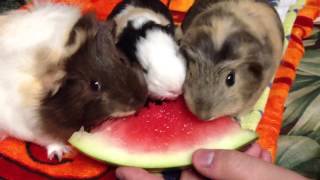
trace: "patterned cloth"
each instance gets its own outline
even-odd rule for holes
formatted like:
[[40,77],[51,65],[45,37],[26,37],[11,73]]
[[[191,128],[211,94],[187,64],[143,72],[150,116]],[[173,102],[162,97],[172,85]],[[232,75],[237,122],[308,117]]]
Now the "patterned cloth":
[[304,40],[304,44],[306,49],[306,54],[297,70],[297,77],[289,94],[284,115],[284,120],[282,128],[281,136],[279,140],[279,146],[277,158],[277,162],[276,163],[282,166],[296,171],[310,178],[316,179],[320,179],[320,113],[319,109],[320,105],[320,18],[319,20],[314,22],[315,26],[314,30],[310,38]]
[[[49,161],[46,157],[45,149],[31,143],[22,142],[15,139],[10,138],[0,142],[0,179],[48,179],[52,178],[59,179],[115,179],[114,172],[114,168],[105,164],[93,160],[79,153],[76,153],[64,158],[63,162]],[[279,90],[278,86],[280,81],[283,76],[276,75],[275,79],[277,86],[273,83],[272,88],[268,87],[252,112],[245,117],[239,118],[250,128],[255,130],[258,125],[258,132],[261,133],[261,142],[269,143],[268,132],[271,126],[263,126],[272,121],[261,119],[264,124],[258,123],[262,116],[266,117],[276,110],[281,111],[284,102],[279,104],[282,106],[274,106],[268,102],[274,102],[273,95]],[[288,0],[269,1],[275,5],[284,25],[287,38],[289,41],[291,31],[299,9],[307,2],[303,0],[292,1]],[[111,9],[120,0],[55,0],[57,1],[72,2],[78,4],[84,11],[95,10],[98,17],[102,19],[107,16]],[[193,0],[163,0],[172,10],[175,21],[178,22],[183,19],[184,13],[193,2]],[[15,4],[19,1],[9,0],[0,0],[0,10],[19,7]],[[162,174],[168,179],[176,179],[179,175],[179,171],[170,171]],[[287,43],[290,50],[298,50],[294,47],[290,47],[291,43]],[[275,145],[272,144],[271,151],[275,153]],[[276,142],[278,136],[273,136],[272,141]],[[319,4],[320,0],[308,0]],[[279,89],[283,91],[288,91],[287,87],[286,89]],[[273,110],[268,114],[268,108]],[[279,71],[284,70],[281,65]],[[281,119],[281,114],[276,118]],[[291,51],[285,54],[292,54]],[[295,59],[300,60],[300,56]],[[265,148],[270,148],[266,144]],[[268,103],[265,111],[266,102]],[[281,124],[281,120],[277,123]],[[303,36],[298,36],[302,38]]]

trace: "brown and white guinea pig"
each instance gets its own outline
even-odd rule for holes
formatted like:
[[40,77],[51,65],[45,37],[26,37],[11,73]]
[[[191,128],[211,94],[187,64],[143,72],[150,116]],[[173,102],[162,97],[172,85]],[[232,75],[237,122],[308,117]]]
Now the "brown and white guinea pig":
[[93,15],[82,16],[78,8],[64,5],[43,4],[45,5],[37,5],[29,11],[14,11],[0,15],[0,110],[0,135],[2,140],[7,135],[39,144],[47,148],[49,159],[56,155],[60,160],[63,153],[70,149],[64,144],[70,135],[82,127],[89,128],[98,123],[106,117],[117,117],[131,114],[144,105],[147,98],[147,88],[142,69],[130,65],[125,58],[117,50],[110,29],[113,24],[109,22],[98,22]]
[[276,69],[280,62],[283,50],[283,44],[284,34],[280,18],[274,9],[265,0],[196,0],[194,4],[188,12],[182,24],[182,30],[183,36],[181,40],[181,49],[186,58],[187,64],[187,74],[184,86],[184,95],[187,106],[195,115],[204,120],[211,120],[225,115],[236,116],[246,113],[250,110],[272,79]]
[[186,70],[185,60],[179,50],[179,47],[174,38],[174,24],[169,9],[159,0],[123,0],[115,7],[107,19],[115,21],[116,27],[114,31],[116,38],[117,47],[134,63],[141,65],[145,72],[144,74],[147,84],[150,96],[154,99],[173,99],[182,94],[182,89],[185,78]]

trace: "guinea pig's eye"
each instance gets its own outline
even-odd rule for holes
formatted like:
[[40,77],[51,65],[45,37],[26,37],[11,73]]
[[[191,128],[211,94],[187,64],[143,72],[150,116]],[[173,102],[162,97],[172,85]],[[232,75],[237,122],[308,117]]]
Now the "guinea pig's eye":
[[93,91],[101,91],[102,87],[101,83],[98,81],[91,81],[90,86]]
[[234,85],[235,83],[235,73],[236,72],[232,71],[227,75],[226,79],[226,83],[228,87],[230,87]]

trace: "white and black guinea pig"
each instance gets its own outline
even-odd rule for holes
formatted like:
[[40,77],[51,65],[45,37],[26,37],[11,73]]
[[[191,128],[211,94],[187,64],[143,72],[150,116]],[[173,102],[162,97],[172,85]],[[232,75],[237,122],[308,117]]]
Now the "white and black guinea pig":
[[130,59],[132,63],[137,63],[141,65],[144,71],[150,97],[157,99],[174,99],[182,93],[182,89],[185,78],[186,70],[185,60],[179,51],[179,47],[175,41],[174,36],[174,26],[171,14],[167,7],[159,0],[124,0],[117,5],[111,13],[108,18],[116,23],[116,27],[113,32],[116,37],[116,46]]
[[272,6],[270,6],[266,0],[196,0],[194,4],[188,12],[183,22],[182,27],[183,36],[181,40],[181,49],[187,61],[187,71],[186,80],[184,86],[184,96],[188,107],[195,115],[204,120],[211,120],[225,115],[236,116],[249,112],[272,79],[279,64],[282,56],[284,35],[283,29],[280,18]]
[[78,8],[64,5],[43,4],[36,5],[29,11],[13,11],[0,15],[0,110],[0,135],[2,140],[7,135],[38,144],[47,147],[49,159],[57,155],[60,160],[63,153],[69,149],[65,144],[70,135],[82,127],[89,128],[99,123],[106,117],[116,117],[131,114],[144,105],[147,98],[148,92],[142,69],[132,67],[126,57],[118,52],[110,30],[113,23],[105,22],[98,22],[93,14],[82,16]]

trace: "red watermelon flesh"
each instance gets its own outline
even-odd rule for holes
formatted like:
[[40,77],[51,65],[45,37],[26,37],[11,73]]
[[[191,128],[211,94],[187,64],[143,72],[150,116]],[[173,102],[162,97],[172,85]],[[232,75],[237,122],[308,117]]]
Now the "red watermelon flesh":
[[118,119],[108,120],[100,126],[89,133],[82,131],[76,132],[70,139],[70,143],[81,151],[97,159],[119,165],[132,166],[146,168],[165,168],[178,167],[190,165],[192,153],[200,148],[236,149],[256,139],[256,134],[252,131],[241,129],[239,124],[229,117],[224,117],[207,122],[197,119],[186,107],[182,98],[176,99],[178,100],[165,102],[161,106],[151,102],[149,106],[141,110],[137,115]]

